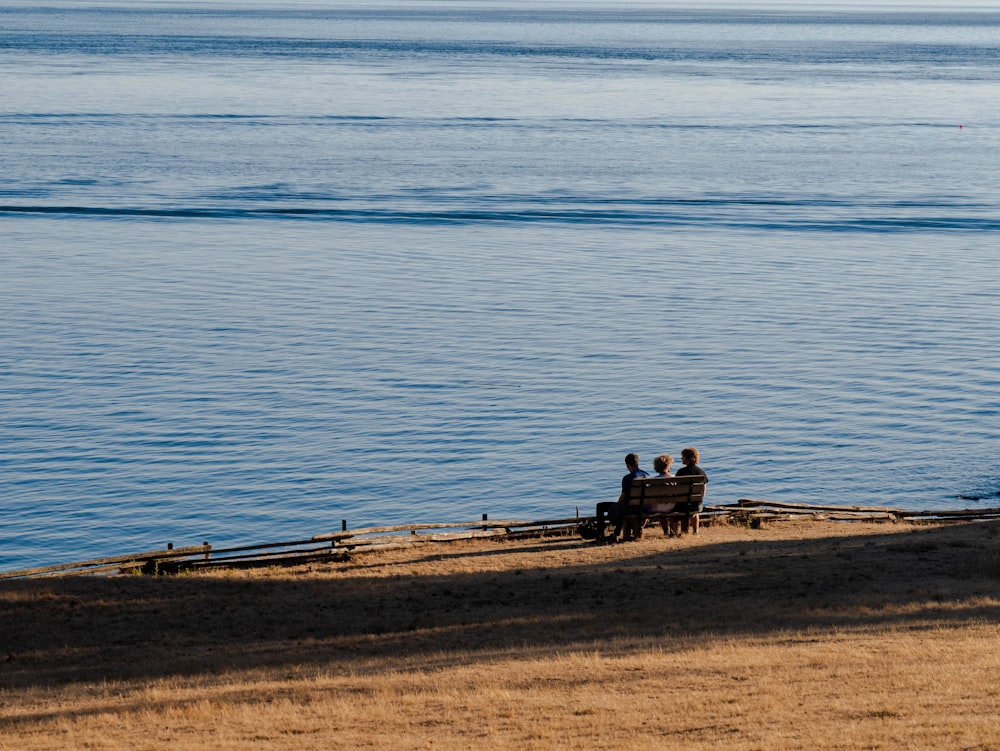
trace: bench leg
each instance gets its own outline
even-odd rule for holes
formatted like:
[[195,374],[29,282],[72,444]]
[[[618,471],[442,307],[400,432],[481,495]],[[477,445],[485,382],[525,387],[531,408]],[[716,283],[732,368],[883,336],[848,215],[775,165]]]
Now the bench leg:
[[608,525],[614,524],[617,506],[617,502],[603,502],[597,504],[595,514],[598,531],[596,541],[599,543],[604,542],[608,539],[606,535]]
[[689,531],[692,534],[697,534],[700,526],[700,519],[697,513],[687,514],[683,519],[681,523],[681,533],[686,535]]
[[642,517],[634,515],[625,516],[624,527],[624,535],[623,539],[627,540],[634,539],[636,540],[641,539],[642,533]]
[[690,514],[679,513],[658,520],[665,536],[679,536],[683,534],[698,534],[700,523],[700,515],[696,513]]

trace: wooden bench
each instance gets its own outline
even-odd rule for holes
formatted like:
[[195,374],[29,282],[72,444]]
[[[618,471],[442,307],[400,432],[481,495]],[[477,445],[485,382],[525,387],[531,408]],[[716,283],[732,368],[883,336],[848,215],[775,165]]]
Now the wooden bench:
[[[632,480],[623,528],[627,536],[640,537],[642,528],[646,520],[651,519],[666,522],[679,521],[682,531],[697,532],[699,524],[699,513],[702,509],[707,482],[705,477],[697,475],[674,477],[658,477],[636,478]],[[668,510],[669,505],[674,507]]]

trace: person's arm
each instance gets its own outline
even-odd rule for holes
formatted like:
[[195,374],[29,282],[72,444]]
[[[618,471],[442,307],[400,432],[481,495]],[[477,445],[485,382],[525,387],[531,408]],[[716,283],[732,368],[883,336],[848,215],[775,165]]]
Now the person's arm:
[[631,483],[631,474],[623,476],[621,484],[622,489],[617,502],[620,503],[624,502],[625,499],[628,494]]

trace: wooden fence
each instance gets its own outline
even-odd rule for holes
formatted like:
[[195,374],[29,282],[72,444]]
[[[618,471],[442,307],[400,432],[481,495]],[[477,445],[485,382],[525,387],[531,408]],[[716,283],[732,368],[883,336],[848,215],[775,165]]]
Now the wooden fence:
[[475,522],[384,526],[361,528],[317,535],[307,539],[216,548],[207,543],[197,546],[163,549],[25,569],[0,573],[0,580],[17,578],[103,574],[163,574],[209,568],[233,568],[299,564],[314,561],[344,560],[353,554],[478,538],[498,538],[513,539],[573,534],[582,519],[576,517],[569,519],[530,521],[489,521],[485,519]]
[[[484,519],[476,522],[379,526],[319,534],[308,539],[220,548],[214,548],[208,543],[175,549],[170,545],[165,549],[25,569],[0,573],[0,580],[35,577],[123,574],[165,574],[211,568],[240,568],[299,564],[317,561],[345,560],[356,554],[478,538],[513,539],[550,537],[575,535],[579,524],[594,517],[582,517],[537,521],[488,521]],[[935,523],[1000,519],[1000,508],[929,511],[910,511],[894,508],[785,503],[741,498],[737,503],[704,507],[701,524],[736,523],[756,527],[768,522],[801,519],[840,521]]]

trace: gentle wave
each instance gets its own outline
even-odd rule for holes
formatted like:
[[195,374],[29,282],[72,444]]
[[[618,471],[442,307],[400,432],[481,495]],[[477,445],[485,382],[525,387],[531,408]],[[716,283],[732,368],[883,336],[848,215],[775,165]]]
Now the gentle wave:
[[355,59],[362,55],[432,57],[444,60],[477,58],[538,59],[619,62],[718,63],[737,64],[741,63],[793,65],[861,63],[868,60],[886,64],[913,64],[932,63],[937,66],[980,65],[998,60],[996,44],[845,43],[842,39],[832,43],[815,42],[809,45],[744,43],[727,47],[687,45],[630,46],[561,44],[527,44],[510,41],[371,39],[323,39],[243,36],[79,33],[75,34],[11,34],[0,39],[0,51],[40,54],[82,54],[98,56],[186,56],[238,58]]
[[133,122],[152,122],[160,124],[207,123],[293,126],[321,124],[342,125],[383,125],[410,130],[415,128],[436,129],[482,125],[503,126],[519,129],[562,129],[575,126],[601,127],[618,132],[625,130],[752,132],[848,131],[857,132],[874,129],[889,130],[924,128],[954,130],[954,121],[936,120],[886,121],[875,119],[852,119],[848,121],[810,121],[698,122],[652,119],[622,120],[590,117],[534,117],[530,118],[491,116],[428,116],[313,114],[284,114],[217,112],[156,113],[110,112],[25,112],[0,113],[0,125],[35,125],[58,124],[115,126]]
[[[804,216],[802,212],[822,207],[839,207],[837,202],[809,202],[769,201],[759,199],[711,201],[706,198],[649,203],[638,203],[628,207],[510,208],[506,202],[498,202],[498,208],[411,209],[377,208],[269,207],[265,208],[201,207],[118,207],[27,205],[0,205],[0,215],[32,215],[105,218],[262,220],[275,219],[296,219],[341,222],[428,225],[509,224],[549,224],[688,227],[709,226],[717,228],[803,232],[839,232],[884,233],[937,231],[984,232],[1000,231],[1000,217],[930,215],[908,216]],[[923,210],[935,205],[916,202],[902,202],[889,205],[907,211]],[[744,208],[753,210],[753,215],[745,217],[712,213],[712,209],[738,210]],[[769,208],[790,214],[761,214],[761,210]],[[690,213],[692,208],[708,209],[702,213]]]

